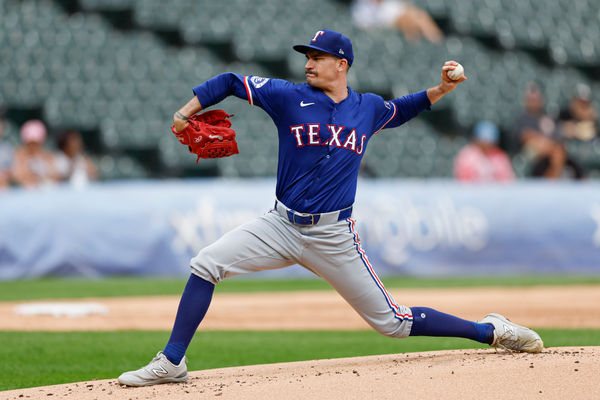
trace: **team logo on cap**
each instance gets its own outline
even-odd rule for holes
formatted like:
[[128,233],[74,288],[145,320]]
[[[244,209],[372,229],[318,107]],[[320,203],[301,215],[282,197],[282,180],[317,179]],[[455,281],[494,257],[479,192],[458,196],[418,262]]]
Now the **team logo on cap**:
[[254,77],[250,78],[250,81],[257,90],[268,82],[270,78],[266,78],[257,76],[252,76]]
[[321,30],[320,30],[316,32],[315,35],[311,41],[311,42],[315,42],[319,36],[325,35],[324,34],[325,32]]

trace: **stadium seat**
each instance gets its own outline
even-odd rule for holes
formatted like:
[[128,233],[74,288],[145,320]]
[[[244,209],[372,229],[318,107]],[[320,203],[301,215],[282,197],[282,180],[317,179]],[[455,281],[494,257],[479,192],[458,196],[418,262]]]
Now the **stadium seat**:
[[98,167],[99,175],[101,179],[109,180],[118,179],[138,179],[147,178],[148,175],[144,168],[136,160],[129,156],[125,155],[107,155],[102,156],[95,160]]
[[112,11],[130,9],[132,8],[136,1],[137,0],[78,0],[81,7],[87,10],[93,11],[100,10],[108,10]]
[[[439,0],[424,0],[420,5],[453,30],[441,44],[407,42],[399,31],[385,29],[362,31],[351,25],[348,3],[334,0],[308,0],[298,2],[232,0],[224,3],[210,0],[164,2],[159,0],[78,0],[80,10],[69,14],[55,2],[0,0],[0,59],[11,61],[0,63],[0,107],[12,109],[42,109],[42,116],[50,128],[76,127],[100,132],[100,150],[118,154],[124,149],[157,152],[165,168],[193,170],[197,167],[193,157],[181,158],[181,150],[168,132],[173,112],[192,96],[192,87],[221,72],[227,71],[303,81],[304,58],[290,49],[291,44],[307,42],[317,30],[326,27],[343,32],[353,40],[356,59],[349,76],[350,86],[359,91],[371,91],[387,96],[399,96],[427,88],[439,81],[439,68],[446,59],[454,59],[464,64],[469,81],[434,107],[434,111],[450,115],[445,132],[436,131],[421,118],[400,128],[384,132],[389,141],[374,139],[368,146],[377,176],[450,176],[452,158],[464,143],[474,123],[486,117],[499,125],[503,131],[509,130],[521,108],[523,90],[529,81],[537,81],[546,95],[546,109],[554,115],[566,104],[576,83],[582,82],[591,85],[596,102],[600,102],[600,84],[593,74],[583,74],[579,68],[591,71],[600,66],[599,1],[591,0],[544,2],[537,0],[466,0],[452,4]],[[274,126],[265,113],[234,98],[219,106],[235,114],[234,125],[240,138],[241,155],[206,164],[226,176],[262,176],[274,174],[277,154]],[[117,29],[102,15],[131,10],[133,21],[131,29]],[[590,150],[570,143],[571,150],[592,167],[599,154],[595,143]],[[161,39],[165,31],[180,33],[181,46],[170,46]],[[286,69],[266,69],[260,65],[276,66],[286,63],[290,76],[282,76]],[[552,61],[536,59],[532,55],[547,51]],[[111,176],[123,176],[112,159]],[[517,158],[513,160],[523,172],[527,163]],[[286,24],[272,24],[274,19],[285,20]],[[501,49],[488,46],[499,42]]]
[[15,124],[12,121],[4,119],[2,120],[3,124],[3,132],[2,141],[4,141],[15,147],[19,146],[21,143],[19,131],[21,129]]

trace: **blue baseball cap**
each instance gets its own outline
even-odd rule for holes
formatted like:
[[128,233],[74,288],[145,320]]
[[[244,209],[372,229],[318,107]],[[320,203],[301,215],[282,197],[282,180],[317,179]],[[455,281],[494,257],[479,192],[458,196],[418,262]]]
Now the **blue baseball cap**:
[[476,139],[485,142],[494,144],[498,142],[499,133],[498,129],[495,124],[489,121],[481,121],[475,126],[474,131],[474,135]]
[[347,60],[350,67],[351,66],[354,58],[353,54],[352,45],[350,39],[340,33],[328,29],[324,29],[316,32],[311,42],[307,45],[294,45],[292,49],[304,54],[311,50],[319,50]]

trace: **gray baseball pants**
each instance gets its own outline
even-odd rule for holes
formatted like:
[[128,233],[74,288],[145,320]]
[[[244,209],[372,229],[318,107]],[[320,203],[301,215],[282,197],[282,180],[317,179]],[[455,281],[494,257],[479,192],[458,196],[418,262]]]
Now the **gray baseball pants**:
[[409,335],[412,324],[411,310],[405,306],[398,305],[384,287],[372,268],[368,259],[360,244],[360,240],[355,229],[355,220],[351,218],[338,219],[339,212],[321,214],[317,225],[303,226],[290,222],[293,213],[278,201],[275,208],[259,218],[238,227],[222,236],[219,240],[201,250],[191,261],[192,273],[215,284],[228,277],[252,272],[282,268],[295,264],[301,265],[327,281],[360,315],[368,324],[381,334],[392,337],[405,337]]

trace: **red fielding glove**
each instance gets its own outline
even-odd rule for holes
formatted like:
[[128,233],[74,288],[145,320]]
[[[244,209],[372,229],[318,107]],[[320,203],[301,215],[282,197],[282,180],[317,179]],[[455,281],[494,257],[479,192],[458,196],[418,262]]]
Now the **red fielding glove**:
[[196,114],[189,118],[187,127],[178,133],[174,126],[170,128],[181,143],[188,146],[190,152],[198,155],[197,163],[201,157],[202,159],[227,157],[239,153],[235,136],[235,132],[231,127],[230,115],[223,110],[211,110],[200,114]]

